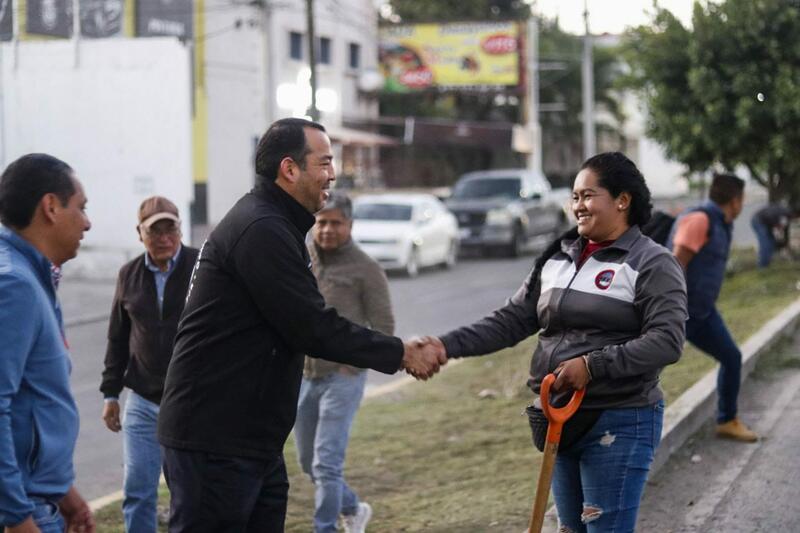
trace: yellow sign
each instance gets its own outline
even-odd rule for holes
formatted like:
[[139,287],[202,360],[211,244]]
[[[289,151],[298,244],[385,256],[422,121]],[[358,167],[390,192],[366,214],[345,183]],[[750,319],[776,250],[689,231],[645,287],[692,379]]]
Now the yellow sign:
[[405,92],[434,87],[501,86],[513,86],[519,84],[519,51],[521,47],[519,27],[516,22],[476,22],[471,23],[421,24],[382,27],[380,33],[380,63],[386,81],[385,90],[391,92]]

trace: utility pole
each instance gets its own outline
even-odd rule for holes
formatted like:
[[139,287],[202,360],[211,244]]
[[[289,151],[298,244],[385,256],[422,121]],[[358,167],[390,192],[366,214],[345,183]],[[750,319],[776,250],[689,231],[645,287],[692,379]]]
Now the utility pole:
[[596,153],[596,143],[594,119],[594,91],[593,68],[592,50],[593,44],[589,28],[589,13],[587,0],[584,0],[584,13],[585,30],[582,65],[583,127],[583,135],[584,159],[587,159]]
[[528,160],[528,168],[538,173],[543,173],[542,160],[542,144],[541,127],[539,119],[539,55],[538,51],[539,29],[539,22],[537,17],[532,14],[528,20],[527,73],[529,82],[528,109],[527,125],[532,139],[532,150]]
[[264,113],[267,126],[278,118],[277,114],[275,97],[276,87],[276,77],[275,66],[277,59],[274,54],[275,48],[273,34],[273,11],[274,7],[270,0],[261,0],[257,5],[261,10],[261,20],[263,40],[263,68],[264,98]]
[[316,40],[314,26],[314,17],[313,10],[314,0],[306,0],[307,31],[309,54],[310,81],[311,95],[311,102],[308,110],[308,114],[314,122],[319,120],[319,112],[316,103],[317,82],[316,75],[316,49],[315,42]]
[[74,67],[77,68],[80,66],[80,55],[79,42],[81,37],[80,32],[81,32],[80,15],[80,5],[79,0],[72,0],[72,38],[74,46]]

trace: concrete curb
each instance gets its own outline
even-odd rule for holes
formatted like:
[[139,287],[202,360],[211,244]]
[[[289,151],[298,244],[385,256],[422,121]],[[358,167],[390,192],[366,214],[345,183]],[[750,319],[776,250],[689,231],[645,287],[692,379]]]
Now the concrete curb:
[[[670,456],[716,412],[716,384],[717,370],[715,369],[708,373],[685,392],[665,410],[662,438],[650,471],[651,476],[664,465]],[[763,326],[740,347],[743,359],[742,380],[744,381],[753,370],[759,358],[785,336],[792,333],[800,320],[800,299],[799,298]]]
[[[662,437],[649,473],[651,477],[668,461],[669,457],[683,445],[710,418],[716,413],[716,390],[717,368],[709,372],[683,393],[665,409]],[[800,321],[800,297],[763,326],[744,343],[740,347],[743,361],[742,370],[742,382],[746,379],[753,370],[759,358],[784,337],[792,334]],[[546,515],[543,531],[550,533],[557,533],[557,515],[555,506],[551,506]]]

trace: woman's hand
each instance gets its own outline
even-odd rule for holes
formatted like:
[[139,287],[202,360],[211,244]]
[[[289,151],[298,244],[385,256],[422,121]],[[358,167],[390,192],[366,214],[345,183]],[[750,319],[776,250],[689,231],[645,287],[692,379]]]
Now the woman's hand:
[[565,388],[573,390],[583,389],[591,379],[587,363],[583,356],[580,356],[563,362],[555,369],[554,374],[556,374],[557,378],[553,385],[553,389],[558,392]]

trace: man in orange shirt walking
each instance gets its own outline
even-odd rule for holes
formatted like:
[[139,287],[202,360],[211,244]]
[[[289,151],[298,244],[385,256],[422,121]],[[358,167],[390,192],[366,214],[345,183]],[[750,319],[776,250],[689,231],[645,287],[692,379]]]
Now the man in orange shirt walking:
[[742,355],[715,305],[724,277],[726,265],[731,245],[733,222],[741,212],[744,199],[744,181],[732,174],[714,174],[709,193],[709,200],[679,216],[674,225],[667,244],[686,271],[689,319],[686,325],[686,337],[691,343],[721,363],[717,380],[718,404],[717,427],[716,431],[718,436],[746,442],[755,442],[759,437],[737,417],[737,401],[741,380]]

